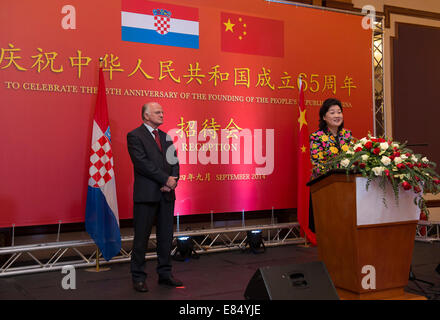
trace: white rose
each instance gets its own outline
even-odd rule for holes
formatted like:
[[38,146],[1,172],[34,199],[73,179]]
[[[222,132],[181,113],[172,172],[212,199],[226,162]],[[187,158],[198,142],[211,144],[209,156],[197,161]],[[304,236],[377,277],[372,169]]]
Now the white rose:
[[376,176],[381,176],[385,168],[383,167],[376,167],[372,168],[372,169]]
[[403,161],[402,157],[395,157],[394,160],[394,162],[396,165],[402,163]]
[[423,163],[428,163],[429,161],[427,157],[424,157],[421,159]]
[[368,140],[368,139],[364,137],[365,138],[360,139],[361,144],[364,145],[365,145],[365,144]]
[[367,161],[369,159],[369,155],[365,154],[361,156],[361,157],[363,161]]
[[388,143],[386,142],[382,142],[384,143],[380,143],[380,149],[383,151],[387,150],[389,147]]
[[394,148],[398,148],[399,146],[399,144],[394,142],[390,145]]
[[348,167],[348,166],[350,162],[350,160],[348,159],[344,159],[339,163],[344,167]]
[[412,155],[411,160],[414,162],[418,162],[418,160],[416,156],[414,155]]
[[349,150],[346,151],[346,154],[352,155],[356,153],[354,151],[349,149]]
[[408,157],[404,154],[403,154],[399,157],[403,160],[406,160]]
[[383,156],[382,155],[381,162],[386,166],[387,166],[391,163],[391,159],[389,157]]
[[362,144],[359,143],[359,144],[354,145],[353,149],[355,150],[359,148],[362,148],[363,147]]

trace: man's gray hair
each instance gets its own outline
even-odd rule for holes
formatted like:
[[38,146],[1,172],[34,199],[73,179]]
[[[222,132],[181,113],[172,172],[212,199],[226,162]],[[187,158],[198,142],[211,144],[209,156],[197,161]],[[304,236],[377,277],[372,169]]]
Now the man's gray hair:
[[142,115],[141,113],[142,120],[145,120],[144,115],[145,111],[148,115],[150,112],[150,106],[154,104],[158,104],[155,102],[149,102],[145,104],[142,107]]

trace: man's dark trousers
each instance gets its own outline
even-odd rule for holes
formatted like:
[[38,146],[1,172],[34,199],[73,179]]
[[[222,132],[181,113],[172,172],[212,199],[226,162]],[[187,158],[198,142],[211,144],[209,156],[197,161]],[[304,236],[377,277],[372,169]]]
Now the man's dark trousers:
[[174,201],[166,201],[162,195],[160,202],[134,203],[133,216],[134,234],[133,247],[131,255],[131,268],[132,278],[134,282],[144,282],[147,276],[145,269],[145,256],[152,227],[156,217],[156,237],[158,262],[157,267],[157,272],[160,278],[169,278],[171,275],[171,250],[173,237],[174,207]]

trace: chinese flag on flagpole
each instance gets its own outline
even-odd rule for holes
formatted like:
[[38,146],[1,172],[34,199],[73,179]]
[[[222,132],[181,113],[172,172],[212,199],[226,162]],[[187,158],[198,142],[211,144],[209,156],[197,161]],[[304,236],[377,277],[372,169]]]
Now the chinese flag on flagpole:
[[304,97],[304,93],[302,83],[300,78],[300,91],[298,113],[298,125],[299,131],[297,135],[297,176],[298,180],[297,191],[297,216],[300,226],[301,234],[305,236],[312,245],[317,245],[316,236],[309,228],[309,218],[310,192],[309,187],[305,184],[310,180],[311,172],[310,150],[309,139],[309,135]]

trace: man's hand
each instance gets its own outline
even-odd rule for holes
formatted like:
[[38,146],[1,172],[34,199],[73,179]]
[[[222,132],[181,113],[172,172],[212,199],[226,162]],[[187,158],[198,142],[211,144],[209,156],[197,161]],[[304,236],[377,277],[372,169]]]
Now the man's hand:
[[171,189],[175,189],[177,185],[177,177],[170,176],[167,181],[166,186]]
[[164,186],[159,190],[162,192],[169,192],[172,190],[169,188],[170,187]]

